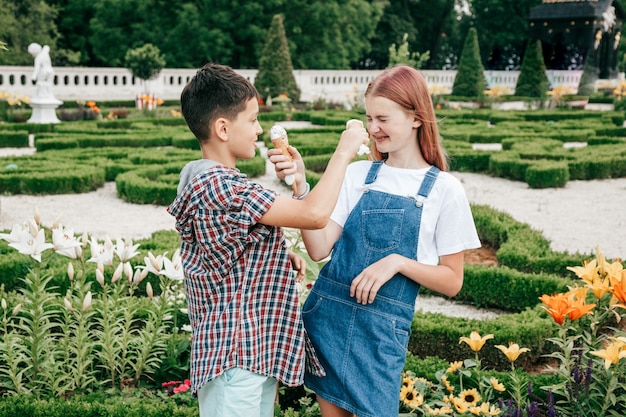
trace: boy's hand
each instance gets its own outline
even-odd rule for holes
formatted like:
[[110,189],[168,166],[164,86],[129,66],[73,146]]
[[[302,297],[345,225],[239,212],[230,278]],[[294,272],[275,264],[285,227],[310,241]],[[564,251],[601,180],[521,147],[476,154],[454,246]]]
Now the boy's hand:
[[276,148],[268,149],[268,155],[269,159],[274,165],[276,174],[278,178],[284,181],[287,175],[295,175],[296,178],[295,183],[300,187],[305,181],[305,167],[301,156],[295,147],[289,145],[288,149],[292,157],[292,161],[289,161],[287,156],[283,155],[281,150]]
[[289,258],[291,262],[293,268],[297,273],[295,280],[296,282],[300,282],[304,279],[306,272],[306,260],[302,257],[291,250],[288,250]]

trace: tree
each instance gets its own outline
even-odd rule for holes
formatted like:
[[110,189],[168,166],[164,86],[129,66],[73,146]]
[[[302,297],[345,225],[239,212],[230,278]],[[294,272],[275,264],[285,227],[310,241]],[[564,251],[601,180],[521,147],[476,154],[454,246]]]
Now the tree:
[[475,28],[470,28],[467,35],[460,59],[452,90],[452,95],[457,96],[474,97],[478,97],[484,94],[486,83],[484,75],[484,68],[481,61],[480,52],[478,41],[477,32]]
[[125,56],[125,65],[132,73],[136,77],[144,81],[144,87],[146,86],[146,82],[157,77],[161,70],[165,67],[166,63],[165,59],[158,48],[151,44],[148,43],[143,46],[138,48],[128,50]]
[[285,2],[284,15],[290,17],[284,21],[285,30],[288,36],[294,67],[300,69],[349,69],[356,66],[360,59],[370,51],[371,46],[370,42],[374,35],[376,27],[382,15],[385,2],[381,0],[292,0]]
[[429,50],[421,54],[418,52],[410,52],[407,39],[409,35],[405,33],[403,37],[403,42],[398,48],[394,42],[389,48],[389,62],[388,67],[400,64],[408,65],[417,69],[421,68],[425,62],[429,60]]
[[300,90],[295,80],[288,44],[283,25],[283,20],[282,16],[278,14],[274,16],[266,38],[265,45],[261,56],[259,62],[257,75],[255,79],[255,86],[259,92],[264,97],[273,97],[282,94],[286,94],[294,102],[299,101],[300,95]]
[[374,36],[371,40],[371,52],[362,58],[359,66],[363,68],[385,68],[389,61],[389,45],[402,43],[403,34],[408,33],[408,41],[417,51],[429,51],[430,58],[424,67],[431,68],[441,68],[448,54],[448,49],[460,50],[463,40],[458,34],[458,26],[459,22],[455,8],[455,0],[395,0],[387,3],[384,12],[377,25]]
[[479,35],[478,39],[481,46],[481,56],[488,69],[500,70],[509,69],[517,69],[528,38],[528,18],[530,9],[535,6],[541,4],[542,0],[471,0],[470,5],[471,13],[467,18],[476,29]]
[[517,82],[515,92],[515,96],[543,98],[547,95],[549,81],[546,74],[546,68],[543,57],[541,42],[540,40],[533,41],[529,40],[525,51],[519,76]]
[[55,53],[54,64],[59,66],[70,65],[80,65],[91,66],[97,63],[92,56],[92,46],[88,39],[91,32],[89,23],[94,14],[94,2],[81,0],[46,0],[59,11],[55,22],[60,35],[57,44],[58,48]]
[[49,46],[53,52],[52,59],[57,52],[56,45],[58,34],[54,21],[57,14],[56,10],[41,0],[0,0],[0,38],[6,43],[8,50],[0,55],[0,65],[32,65],[33,57],[27,52],[28,44],[35,43]]
[[583,72],[579,81],[578,90],[577,94],[580,95],[591,96],[595,91],[595,84],[599,77],[598,56],[598,49],[594,48],[589,48],[586,55],[583,68]]

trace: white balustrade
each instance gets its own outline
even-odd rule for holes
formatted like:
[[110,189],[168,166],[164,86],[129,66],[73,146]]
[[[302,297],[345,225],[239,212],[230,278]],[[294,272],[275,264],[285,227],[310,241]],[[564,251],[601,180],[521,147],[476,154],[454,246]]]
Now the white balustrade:
[[[157,78],[145,83],[132,75],[128,69],[121,68],[69,67],[54,67],[55,73],[53,91],[56,98],[65,101],[81,100],[85,101],[132,100],[145,93],[153,94],[163,100],[174,100],[179,98],[183,88],[195,73],[197,69],[163,69]],[[301,91],[301,102],[313,102],[318,99],[348,107],[362,103],[362,95],[368,84],[382,70],[294,70],[294,76]],[[34,95],[35,85],[31,78],[33,69],[29,66],[0,66],[0,91],[29,97]],[[456,76],[456,71],[433,70],[421,70],[428,85],[435,92],[441,94],[450,93]],[[490,87],[500,87],[514,93],[519,71],[485,71],[485,78]],[[546,72],[551,86],[562,86],[569,87],[576,91],[582,71],[551,71]],[[258,71],[254,69],[235,70],[253,83]],[[264,92],[259,93],[266,98]]]

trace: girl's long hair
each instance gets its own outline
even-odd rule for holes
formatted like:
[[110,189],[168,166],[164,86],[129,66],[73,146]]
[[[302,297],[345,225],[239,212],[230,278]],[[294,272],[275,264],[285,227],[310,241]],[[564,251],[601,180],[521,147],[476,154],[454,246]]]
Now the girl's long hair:
[[[427,162],[443,171],[448,170],[448,157],[442,146],[433,105],[426,82],[421,74],[414,68],[404,65],[399,65],[385,70],[370,82],[365,92],[365,96],[379,96],[390,100],[398,104],[412,114],[421,122],[421,126],[417,129],[416,139],[423,157]],[[378,160],[387,158],[387,154],[381,154],[374,145],[372,149],[374,158]]]

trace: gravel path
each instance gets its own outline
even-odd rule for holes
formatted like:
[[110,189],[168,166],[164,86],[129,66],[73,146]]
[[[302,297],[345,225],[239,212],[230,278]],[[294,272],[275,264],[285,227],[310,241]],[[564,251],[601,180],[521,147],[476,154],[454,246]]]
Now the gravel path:
[[[510,214],[515,219],[543,232],[554,250],[592,254],[597,244],[608,258],[626,258],[626,178],[588,181],[570,181],[565,188],[536,190],[528,188],[527,184],[478,174],[453,172],[463,183],[470,202],[487,205]],[[56,221],[74,230],[76,234],[87,232],[101,238],[107,235],[113,239],[120,237],[136,239],[148,237],[156,230],[174,230],[174,221],[163,206],[130,204],[118,198],[114,183],[108,183],[103,187],[93,192],[82,194],[34,196],[30,195],[0,196],[0,230],[7,230],[17,223],[21,223],[31,218],[36,207],[40,214],[43,224],[48,226]],[[496,312],[475,309],[456,304],[439,297],[421,297],[417,308],[462,317],[492,317]],[[268,161],[268,172],[256,181],[287,195],[291,191],[276,179]],[[0,156],[27,154],[32,153],[33,149],[20,149],[0,148]]]

